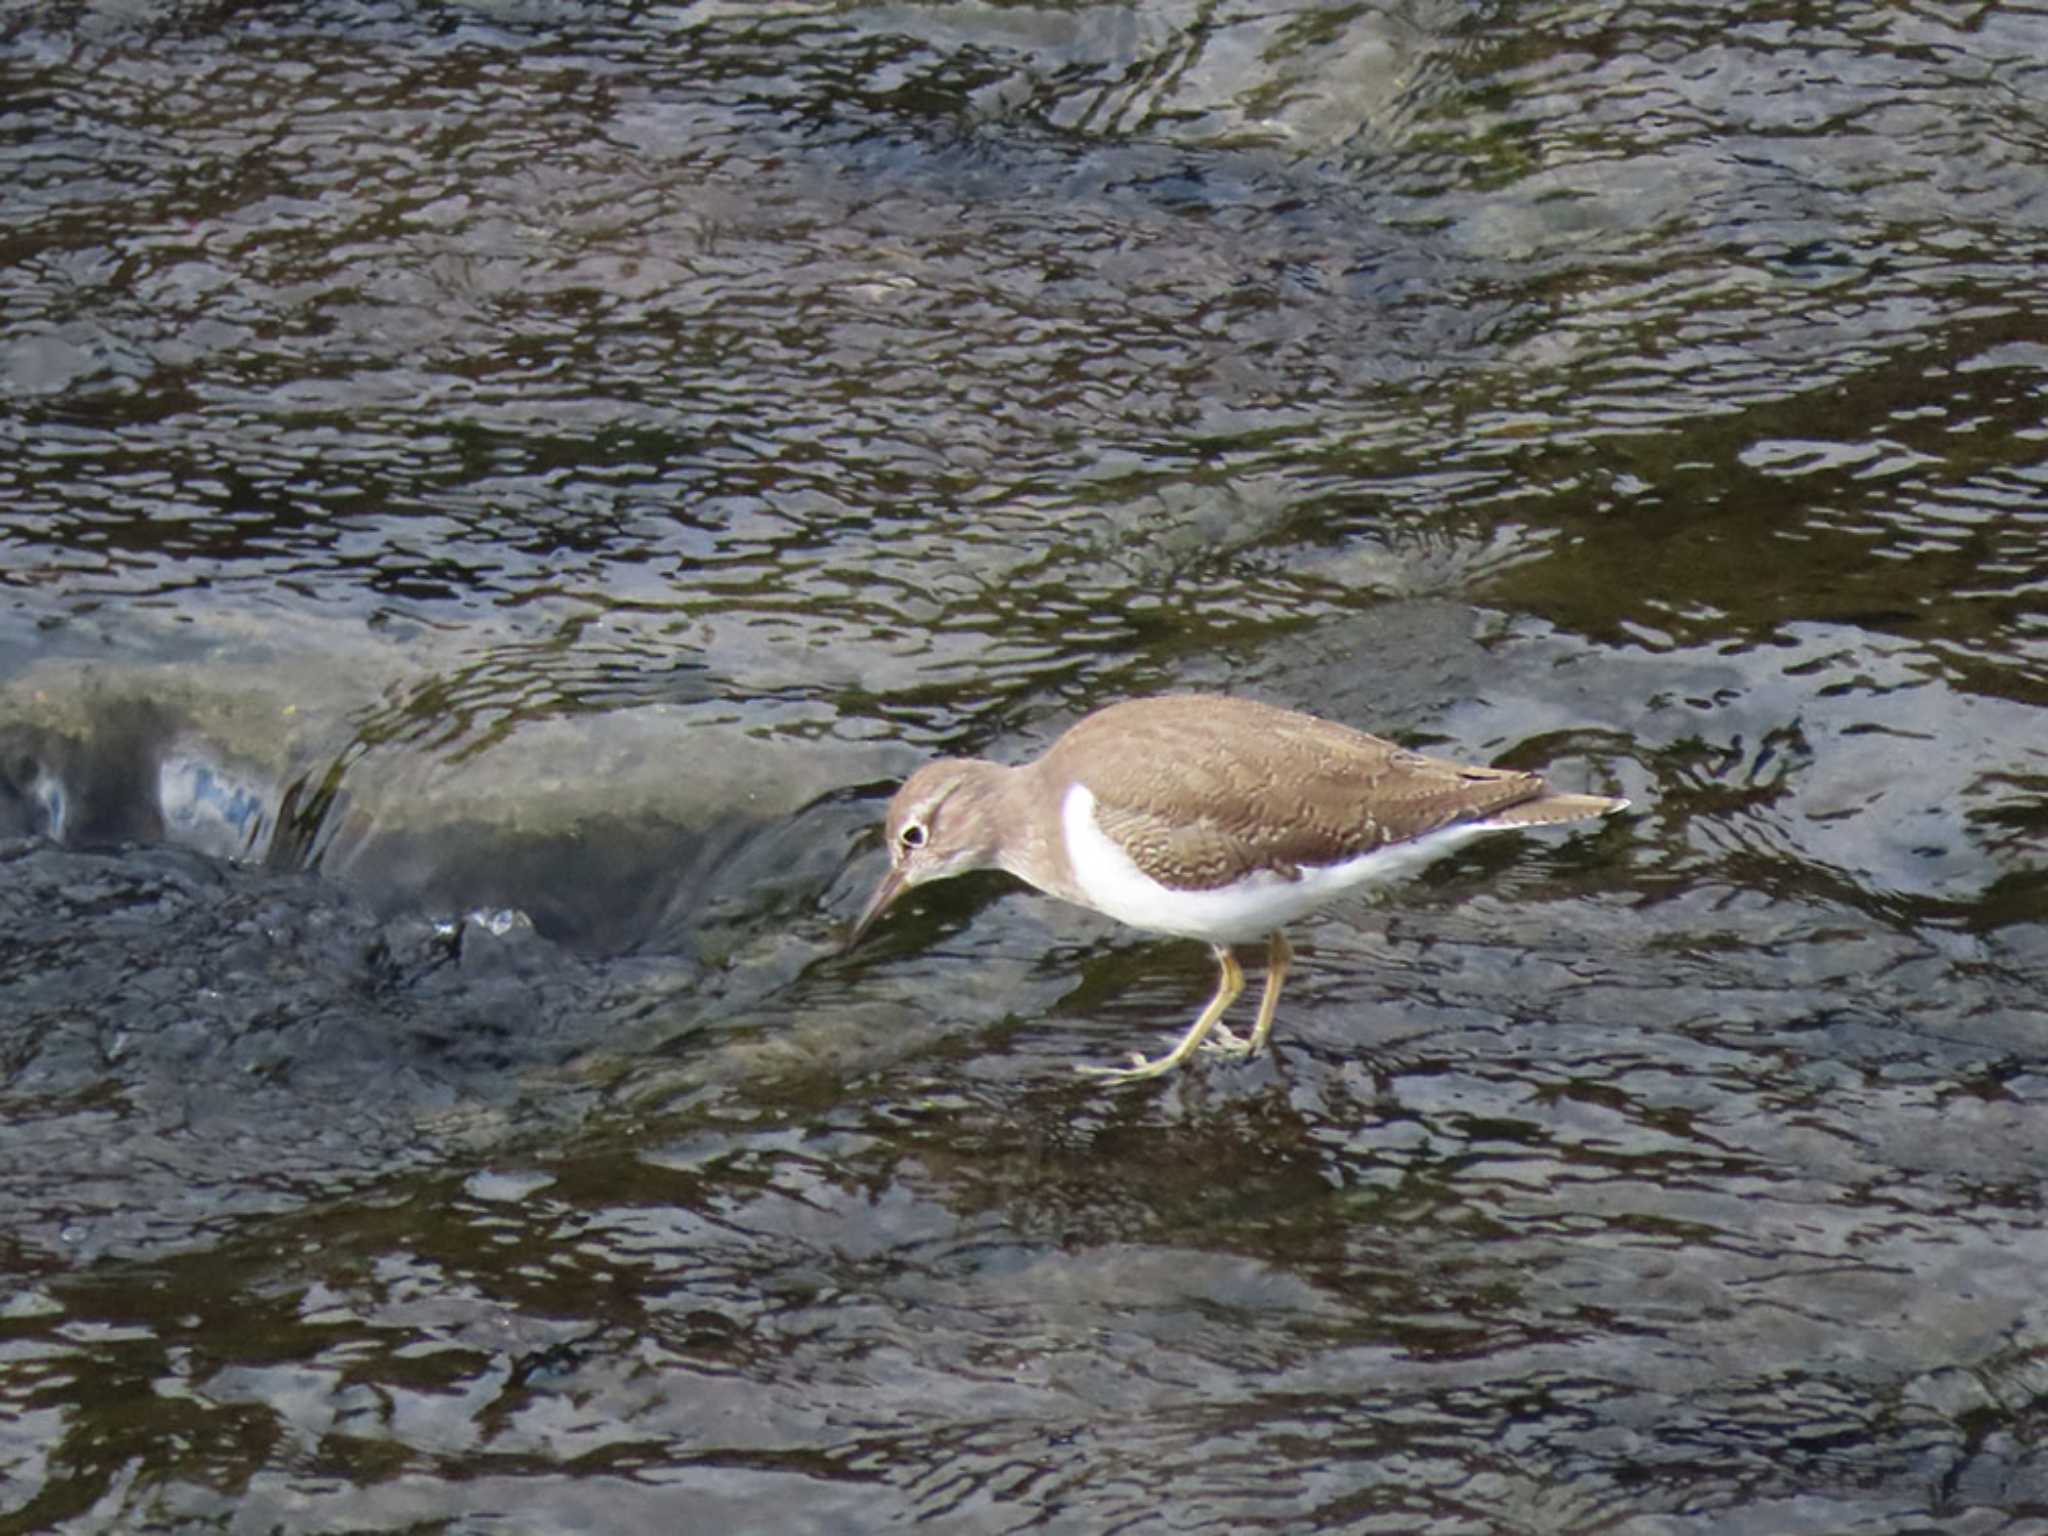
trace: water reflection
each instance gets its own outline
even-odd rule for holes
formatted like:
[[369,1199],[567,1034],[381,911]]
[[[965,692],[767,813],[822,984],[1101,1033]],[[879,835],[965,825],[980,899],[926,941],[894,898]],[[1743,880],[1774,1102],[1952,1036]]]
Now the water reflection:
[[[2040,520],[2041,19],[2022,10],[1652,11],[874,7],[332,7],[26,12],[0,26],[10,260],[0,264],[0,1238],[0,1525],[836,1529],[882,1524],[1797,1531],[2024,1520],[2038,1503],[2043,986]],[[987,880],[921,897],[884,945],[840,957],[886,788],[933,752],[1028,756],[1089,707],[1168,686],[1242,690],[1634,799],[1621,836],[1474,849],[1356,919],[1317,926],[1271,1061],[1106,1095],[1069,1073],[1184,1020],[1209,962]]]

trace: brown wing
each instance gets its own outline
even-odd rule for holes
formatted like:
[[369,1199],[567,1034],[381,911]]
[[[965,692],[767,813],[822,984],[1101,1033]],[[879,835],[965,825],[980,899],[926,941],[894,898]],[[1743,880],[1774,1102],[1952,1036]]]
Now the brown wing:
[[1328,864],[1546,796],[1547,785],[1533,774],[1462,765],[1412,752],[1348,727],[1246,700],[1205,695],[1173,695],[1118,704],[1090,716],[1057,741],[1041,761],[1043,772],[1080,778],[1097,798],[1097,819],[1149,876],[1176,884],[1209,890],[1261,868],[1292,878],[1302,866]]

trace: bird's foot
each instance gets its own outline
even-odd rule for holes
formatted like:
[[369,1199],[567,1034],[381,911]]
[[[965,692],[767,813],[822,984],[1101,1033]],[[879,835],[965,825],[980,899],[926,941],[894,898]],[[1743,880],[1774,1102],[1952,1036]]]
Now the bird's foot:
[[1253,1053],[1253,1040],[1238,1035],[1221,1024],[1212,1027],[1192,1051],[1185,1041],[1173,1050],[1153,1059],[1135,1051],[1128,1053],[1129,1067],[1118,1067],[1077,1064],[1075,1070],[1084,1075],[1115,1082],[1138,1081],[1160,1076],[1183,1064],[1194,1054],[1215,1055],[1233,1059],[1244,1059]]
[[1083,1075],[1111,1082],[1139,1081],[1159,1076],[1178,1065],[1181,1059],[1170,1053],[1157,1058],[1148,1058],[1136,1051],[1129,1053],[1130,1067],[1116,1067],[1079,1063],[1075,1064],[1075,1070]]
[[1234,1058],[1244,1058],[1252,1054],[1254,1048],[1252,1040],[1238,1035],[1221,1023],[1214,1026],[1198,1047],[1201,1053],[1219,1055]]

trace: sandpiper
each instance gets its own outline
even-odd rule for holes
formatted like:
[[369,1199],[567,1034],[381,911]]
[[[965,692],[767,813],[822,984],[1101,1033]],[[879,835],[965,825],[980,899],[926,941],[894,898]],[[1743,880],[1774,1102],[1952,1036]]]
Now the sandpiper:
[[[1157,1059],[1133,1051],[1130,1067],[1080,1065],[1077,1070],[1112,1080],[1143,1080],[1173,1070],[1202,1049],[1249,1057],[1266,1044],[1292,953],[1282,927],[1358,887],[1408,871],[1482,833],[1600,817],[1626,807],[1625,799],[1555,792],[1538,774],[1453,763],[1317,717],[1235,697],[1183,694],[1132,700],[1103,708],[1077,722],[1035,761],[1014,768],[978,759],[942,759],[919,768],[892,798],[885,823],[891,864],[853,927],[849,948],[905,890],[984,867],[1004,869],[1040,890],[1147,931],[1208,941],[1221,968],[1217,992],[1177,1043]],[[1270,965],[1252,1034],[1241,1039],[1219,1021],[1245,984],[1231,945],[1266,938]]]

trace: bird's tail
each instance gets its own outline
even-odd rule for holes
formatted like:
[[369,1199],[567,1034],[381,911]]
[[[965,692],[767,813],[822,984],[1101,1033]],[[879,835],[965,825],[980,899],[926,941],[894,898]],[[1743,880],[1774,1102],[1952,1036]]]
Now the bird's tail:
[[1491,813],[1483,820],[1486,826],[1496,828],[1538,826],[1576,821],[1614,813],[1626,808],[1630,802],[1625,799],[1582,794],[1547,792],[1536,797]]

